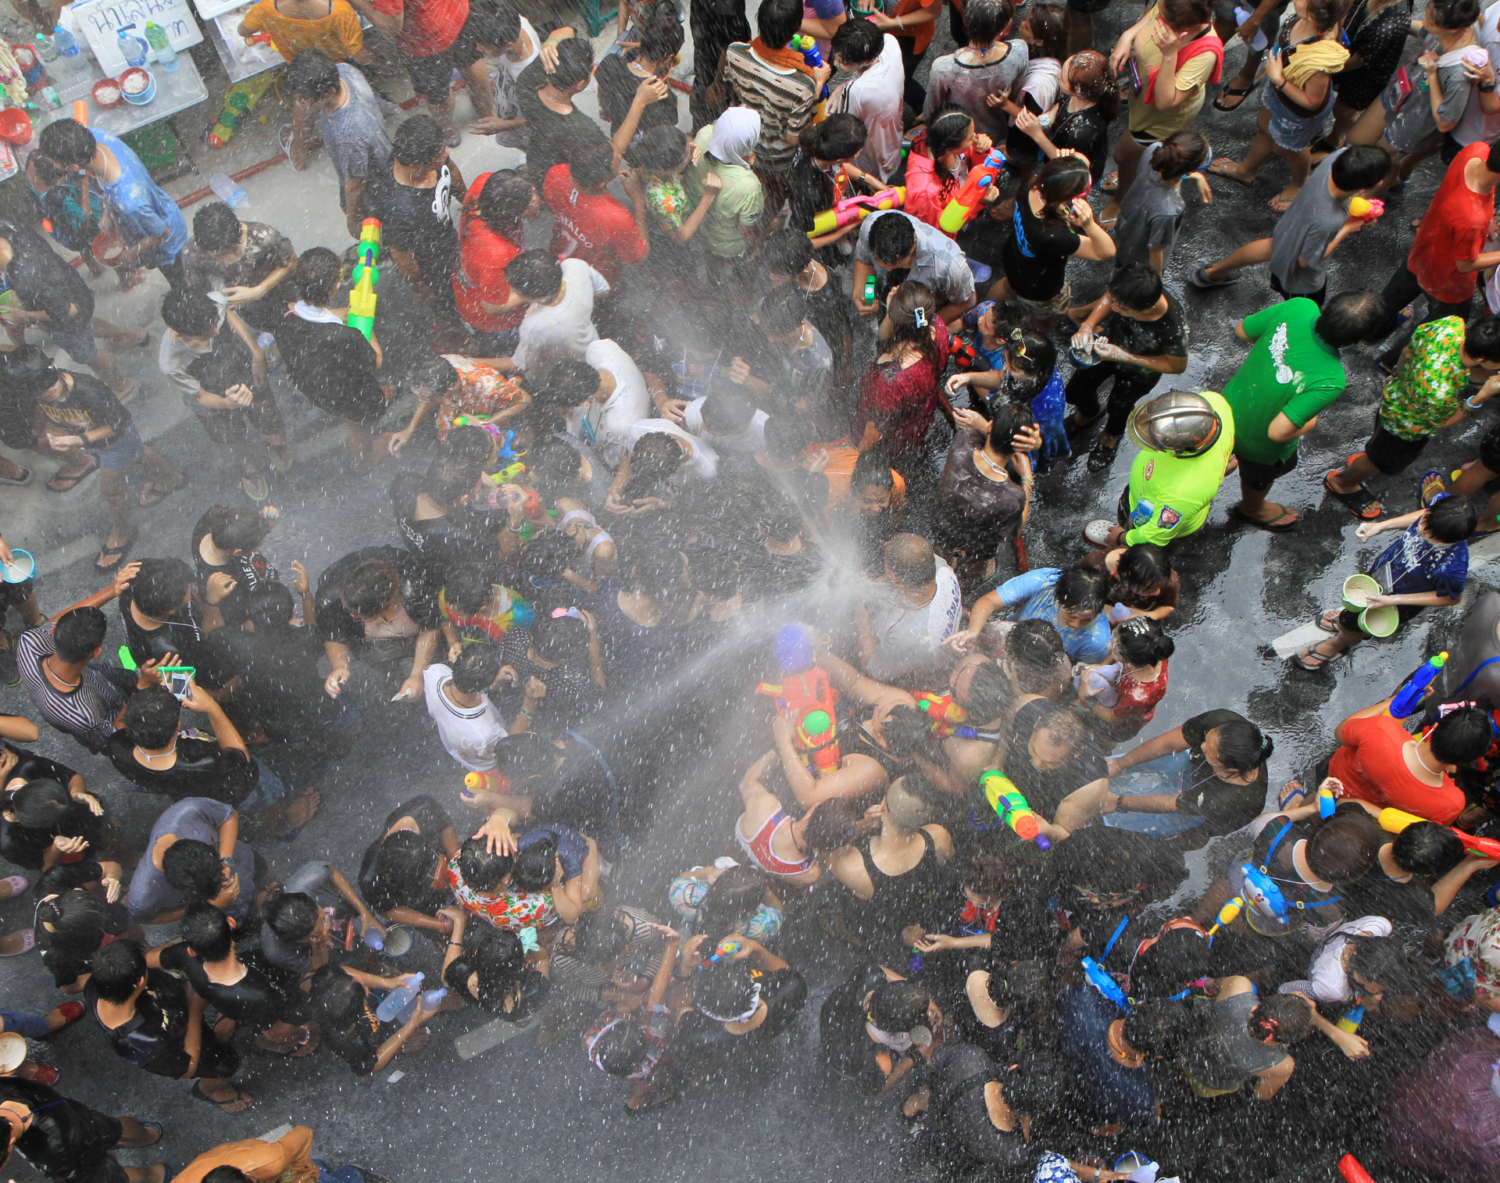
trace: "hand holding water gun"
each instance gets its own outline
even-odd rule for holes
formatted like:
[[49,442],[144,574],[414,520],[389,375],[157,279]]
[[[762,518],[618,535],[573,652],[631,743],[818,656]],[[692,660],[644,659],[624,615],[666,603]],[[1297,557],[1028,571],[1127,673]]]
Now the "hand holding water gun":
[[381,247],[381,223],[378,219],[368,218],[363,221],[357,249],[358,260],[352,274],[354,286],[350,293],[350,305],[345,324],[359,330],[369,341],[372,337],[378,296],[376,290],[380,277],[377,265]]
[[1040,818],[1030,809],[1029,804],[1010,779],[999,771],[991,769],[981,776],[980,786],[986,800],[1004,822],[1022,839],[1035,842],[1041,850],[1050,850],[1050,841],[1041,833]]
[[839,767],[841,758],[836,729],[835,708],[840,694],[830,686],[827,672],[813,663],[812,631],[803,625],[790,625],[777,631],[775,642],[782,679],[778,684],[760,683],[755,691],[775,698],[779,715],[793,728],[792,740],[802,762],[814,776],[826,775]]
[[809,237],[814,238],[829,234],[850,224],[862,222],[870,213],[900,208],[904,205],[906,190],[904,186],[896,186],[872,195],[854,195],[841,200],[833,208],[817,213],[814,218],[813,227],[808,233]]
[[966,732],[965,738],[973,738],[973,729],[959,726],[967,721],[967,712],[955,702],[951,693],[940,695],[929,692],[919,692],[915,694],[918,707],[929,717],[935,735],[943,739]]
[[[793,37],[790,43],[791,48],[802,54],[805,63],[810,70],[817,70],[824,67],[824,63],[814,38],[806,34],[799,33]],[[823,84],[820,97],[825,100],[830,92],[825,80]]]
[[1390,715],[1396,719],[1405,719],[1416,711],[1425,697],[1428,689],[1439,674],[1449,655],[1444,651],[1431,658],[1411,676],[1392,698],[1389,708]]
[[977,214],[986,190],[998,184],[1006,159],[1002,150],[998,147],[991,149],[982,164],[971,169],[965,183],[948,203],[939,219],[939,228],[949,235],[956,234]]
[[[1489,859],[1500,860],[1500,841],[1471,835],[1452,827],[1446,827],[1459,838],[1468,853]],[[1387,832],[1398,834],[1411,825],[1430,820],[1401,810],[1387,807],[1381,810],[1377,818],[1380,827]]]
[[1360,196],[1355,196],[1350,199],[1348,207],[1349,215],[1367,223],[1375,221],[1385,213],[1385,203],[1378,199],[1370,199]]

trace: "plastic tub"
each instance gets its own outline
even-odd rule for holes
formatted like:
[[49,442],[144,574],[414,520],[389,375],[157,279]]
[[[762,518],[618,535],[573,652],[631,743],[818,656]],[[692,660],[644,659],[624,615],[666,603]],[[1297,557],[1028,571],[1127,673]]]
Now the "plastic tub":
[[12,144],[22,146],[31,141],[33,129],[30,118],[26,112],[19,108],[8,108],[0,112],[0,137]]
[[1364,608],[1359,614],[1359,622],[1362,629],[1373,637],[1383,638],[1389,636],[1395,632],[1400,620],[1399,609],[1392,605],[1383,605]]
[[31,553],[21,548],[12,548],[12,555],[16,561],[14,565],[0,562],[0,578],[6,583],[17,584],[22,583],[34,576],[36,571],[36,563]]
[[101,230],[91,244],[92,253],[99,262],[108,266],[113,265],[124,251],[126,245],[121,237],[115,231]]
[[13,1032],[0,1033],[0,1071],[7,1075],[11,1074],[23,1064],[27,1055],[27,1045],[23,1036]]
[[1356,574],[1347,578],[1343,586],[1342,595],[1343,606],[1350,611],[1361,612],[1366,608],[1369,595],[1379,594],[1382,590],[1378,582],[1368,575]]
[[116,108],[122,104],[123,96],[119,79],[115,78],[104,78],[94,83],[92,89],[92,97],[95,103],[102,109],[108,110]]
[[[133,105],[142,106],[149,104],[156,96],[156,85],[154,77],[150,72],[139,67],[131,67],[124,71],[119,78],[121,93],[124,101]],[[131,88],[139,78],[145,78],[145,88],[136,93],[132,93]]]
[[410,951],[414,944],[414,935],[409,928],[399,925],[392,925],[387,927],[382,956],[393,959],[402,957]]

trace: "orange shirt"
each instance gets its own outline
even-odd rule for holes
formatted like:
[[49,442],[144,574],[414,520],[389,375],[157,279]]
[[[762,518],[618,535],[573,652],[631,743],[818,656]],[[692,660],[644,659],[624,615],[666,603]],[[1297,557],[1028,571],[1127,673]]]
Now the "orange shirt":
[[[845,505],[851,498],[851,482],[853,470],[860,453],[846,438],[835,443],[816,444],[799,458],[800,464],[820,450],[827,452],[828,462],[822,471],[829,484],[829,498],[823,510],[825,515]],[[891,508],[898,511],[904,504],[906,485],[901,474],[892,469],[893,486],[891,500]]]
[[278,11],[273,0],[260,0],[244,14],[242,23],[247,32],[262,31],[270,35],[276,49],[288,61],[304,49],[320,49],[336,62],[348,60],[363,49],[363,35],[358,15],[347,0],[332,0],[328,15],[314,20],[292,19]]
[[[937,22],[936,18],[919,26],[910,34],[898,29],[891,34],[898,37],[911,36],[913,40],[912,53],[919,55],[926,51],[935,34]],[[940,17],[942,0],[899,0],[893,16],[898,18],[925,8],[938,7]]]
[[252,1139],[220,1145],[200,1155],[173,1177],[189,1183],[200,1183],[208,1173],[221,1166],[233,1166],[261,1183],[274,1183],[290,1172],[290,1183],[315,1183],[319,1173],[309,1156],[314,1132],[307,1126],[297,1126],[275,1143]]

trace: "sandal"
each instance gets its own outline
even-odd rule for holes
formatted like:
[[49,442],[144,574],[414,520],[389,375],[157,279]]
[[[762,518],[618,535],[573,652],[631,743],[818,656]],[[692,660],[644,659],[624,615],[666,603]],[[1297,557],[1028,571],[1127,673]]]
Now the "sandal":
[[269,499],[270,491],[268,479],[264,472],[242,474],[241,481],[242,489],[251,500],[257,502],[263,502]]
[[1294,798],[1301,799],[1305,804],[1306,790],[1300,782],[1294,780],[1287,783],[1282,789],[1278,799],[1278,809],[1284,811],[1291,807],[1291,802]]
[[1445,483],[1441,473],[1436,470],[1429,470],[1423,474],[1419,481],[1420,497],[1421,504],[1425,507],[1430,507],[1433,503],[1447,492]]
[[[137,539],[138,533],[133,531],[126,542],[118,546],[114,547],[103,545],[95,563],[96,569],[103,571],[111,571],[117,569],[121,564],[125,555]],[[103,562],[102,560],[113,558],[113,562]]]
[[[1227,171],[1227,166],[1238,164],[1231,160],[1217,160],[1210,163],[1204,171],[1215,176],[1230,180],[1247,188],[1254,185],[1256,178],[1252,177],[1247,178],[1240,174]],[[1217,165],[1226,167],[1215,167]]]
[[1357,518],[1364,521],[1374,521],[1383,516],[1383,507],[1378,499],[1362,483],[1356,491],[1348,493],[1341,492],[1332,486],[1331,479],[1336,472],[1332,470],[1325,475],[1324,484],[1325,490],[1343,504]]
[[1338,624],[1341,613],[1341,609],[1329,609],[1321,614],[1314,622],[1316,626],[1323,631],[1336,635],[1341,631]]
[[[236,1088],[234,1097],[220,1101],[211,1097],[195,1085],[191,1092],[194,1097],[227,1113],[237,1114],[247,1111],[254,1103],[254,1097],[243,1090]],[[242,1103],[241,1108],[233,1109],[228,1107]]]
[[144,508],[153,507],[184,487],[188,484],[188,479],[185,475],[181,482],[169,488],[162,489],[153,483],[148,483],[146,487],[142,489],[138,497],[138,504]]
[[11,889],[9,895],[0,898],[8,899],[20,896],[29,886],[27,879],[20,875],[13,875],[0,879],[0,883],[8,885]]
[[1190,283],[1195,286],[1205,288],[1211,288],[1229,285],[1238,281],[1241,276],[1240,270],[1231,270],[1218,277],[1212,277],[1208,275],[1206,266],[1199,266],[1191,276]]
[[1101,183],[1099,187],[1101,192],[1113,195],[1118,191],[1119,181],[1119,174],[1116,172],[1107,176]]
[[1109,467],[1115,460],[1119,446],[1119,441],[1111,445],[1106,445],[1101,440],[1095,442],[1087,457],[1087,467],[1090,472],[1100,472]]
[[1309,672],[1318,672],[1330,663],[1336,655],[1325,655],[1318,652],[1316,644],[1308,649],[1300,651],[1291,659],[1301,668]]
[[1295,511],[1279,506],[1282,510],[1281,514],[1271,520],[1261,520],[1248,515],[1237,504],[1230,509],[1230,515],[1239,521],[1252,526],[1272,532],[1282,532],[1292,529],[1298,522],[1299,516]]
[[32,469],[19,465],[15,466],[22,475],[16,478],[0,476],[0,485],[18,487],[24,487],[30,485],[34,474]]
[[0,952],[0,956],[10,957],[22,955],[32,950],[36,944],[35,932],[34,928],[25,928],[12,935],[18,935],[21,939],[21,948],[9,953]]
[[[1212,103],[1213,109],[1227,113],[1238,110],[1245,100],[1255,90],[1255,82],[1247,87],[1237,87],[1230,85],[1226,85]],[[1237,100],[1233,105],[1225,105],[1223,100],[1227,98],[1233,98]]]
[[1281,193],[1271,198],[1267,203],[1268,207],[1274,212],[1281,213],[1287,212],[1296,198],[1296,195],[1290,198],[1285,198]]
[[61,493],[70,491],[100,467],[100,462],[97,456],[87,454],[91,465],[78,474],[57,474],[47,482],[46,487],[49,491]]

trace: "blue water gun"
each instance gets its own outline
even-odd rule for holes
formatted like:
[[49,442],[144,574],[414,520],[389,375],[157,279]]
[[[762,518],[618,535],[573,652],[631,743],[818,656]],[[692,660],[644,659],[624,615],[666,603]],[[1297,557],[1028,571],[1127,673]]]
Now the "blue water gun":
[[1444,651],[1431,658],[1413,674],[1391,700],[1389,712],[1394,719],[1405,719],[1419,708],[1429,687],[1441,671],[1448,657],[1448,653]]
[[[789,46],[802,54],[805,64],[811,69],[820,69],[824,63],[814,38],[806,34],[799,33],[793,37]],[[829,87],[825,81],[820,98],[825,99],[829,96]]]

